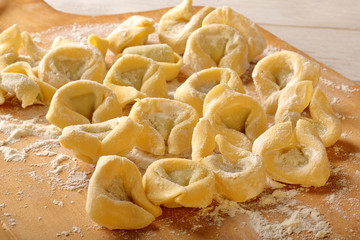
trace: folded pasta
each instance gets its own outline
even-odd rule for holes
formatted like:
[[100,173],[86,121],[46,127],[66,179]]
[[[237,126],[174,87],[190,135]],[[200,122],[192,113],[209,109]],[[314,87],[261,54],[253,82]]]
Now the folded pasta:
[[59,136],[59,141],[62,146],[72,149],[75,155],[79,158],[90,163],[96,163],[101,156],[110,155],[115,155],[124,156],[133,149],[135,140],[140,133],[143,127],[127,117],[119,117],[121,118],[116,118],[100,123],[74,125],[68,126],[64,128],[60,137]]
[[21,33],[19,28],[17,24],[15,24],[1,32],[0,37],[0,56],[8,53],[12,53],[17,54],[22,42]]
[[141,175],[136,165],[125,157],[122,157],[110,155],[101,157],[98,162],[89,183],[86,205],[86,211],[90,218],[98,224],[111,229],[138,229],[143,228],[151,224],[162,212],[161,208],[152,204],[146,196],[141,180]]
[[251,97],[247,95],[239,93],[233,90],[225,84],[219,84],[212,89],[206,96],[204,103],[203,116],[206,117],[214,128],[217,134],[223,135],[229,142],[236,146],[247,150],[251,150],[251,143],[267,129],[267,120],[265,112],[259,103]]
[[204,18],[202,25],[203,26],[211,24],[225,24],[230,26],[236,29],[242,35],[248,46],[248,61],[250,61],[257,56],[261,54],[266,47],[266,43],[265,39],[256,24],[246,17],[227,6],[218,7]]
[[189,37],[186,46],[183,58],[185,64],[194,71],[197,72],[204,69],[214,67],[223,67],[230,68],[240,75],[244,73],[249,66],[248,59],[248,47],[241,34],[235,29],[224,24],[210,24],[202,27],[193,32]]
[[214,188],[214,177],[212,173],[200,164],[192,160],[176,158],[169,158],[154,161],[147,169],[143,177],[143,185],[148,198],[156,205],[162,205],[170,208],[181,207],[189,207],[202,208],[211,204],[213,198]]
[[157,155],[164,155],[166,151],[171,154],[183,154],[191,152],[191,140],[194,128],[198,120],[198,115],[195,109],[189,105],[178,101],[160,98],[144,98],[136,102],[129,113],[130,118],[144,126],[144,128],[140,135],[137,139],[135,145],[142,150]]
[[166,80],[165,79],[165,74],[159,63],[149,58],[143,56],[132,54],[125,54],[115,62],[115,64],[111,67],[106,76],[104,81],[104,85],[110,88],[115,93],[120,104],[124,106],[125,105],[134,102],[136,98],[155,97],[162,97],[164,98],[168,96]]
[[179,87],[177,89],[174,95],[174,98],[179,101],[185,102],[195,108],[201,117],[203,110],[203,105],[206,94],[215,86],[223,82],[236,91],[241,93],[245,93],[244,87],[240,78],[236,72],[228,68],[211,68],[209,69],[205,69],[199,72],[193,74]]
[[273,126],[256,139],[253,145],[253,152],[261,156],[264,160],[266,171],[271,178],[278,181],[291,184],[299,184],[319,187],[325,185],[330,175],[330,168],[325,147],[322,142],[315,129],[309,121],[301,119],[297,121],[294,131],[291,122],[280,123]]
[[200,163],[213,172],[215,179],[216,192],[226,198],[234,201],[243,202],[255,197],[262,192],[265,186],[266,182],[265,166],[261,157],[246,150],[235,146],[228,141],[221,135],[216,135],[216,131],[207,118],[202,118],[195,127],[192,142],[192,159],[195,161]]
[[192,32],[201,27],[202,22],[206,15],[212,11],[211,7],[207,6],[198,11],[197,13],[193,14],[191,10],[192,4],[192,0],[184,0],[179,5],[171,9],[162,16],[159,23],[159,38],[160,42],[168,44],[172,49],[179,54],[183,54],[184,53],[187,40]]
[[79,80],[68,83],[57,90],[52,100],[48,111],[46,115],[47,120],[54,125],[63,128],[70,125],[96,123],[102,122],[114,118],[122,116],[122,107],[117,100],[116,95],[108,88],[97,82],[86,80]]
[[283,50],[263,58],[255,66],[252,75],[257,92],[262,102],[267,113],[275,113],[278,105],[278,99],[282,89],[297,82],[305,80],[311,81],[315,89],[318,82],[320,74],[320,65],[307,59],[301,55],[291,51]]

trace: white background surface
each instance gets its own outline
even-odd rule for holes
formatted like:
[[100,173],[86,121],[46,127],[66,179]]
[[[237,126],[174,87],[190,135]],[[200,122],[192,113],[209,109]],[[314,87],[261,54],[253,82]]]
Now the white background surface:
[[[267,30],[331,68],[348,78],[360,83],[360,0],[253,0],[249,1],[243,0],[213,0],[209,1],[199,0],[194,0],[193,4],[197,6],[202,5],[209,5],[213,7],[227,5],[251,19]],[[106,15],[151,10],[155,9],[175,6],[181,2],[181,0],[77,0],[44,0],[51,6],[58,10],[70,13],[86,15]]]

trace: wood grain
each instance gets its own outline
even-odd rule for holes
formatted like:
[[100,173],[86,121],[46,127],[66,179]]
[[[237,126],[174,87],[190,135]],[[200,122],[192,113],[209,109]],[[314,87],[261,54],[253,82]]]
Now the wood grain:
[[[52,157],[40,157],[30,152],[26,162],[6,162],[0,153],[0,203],[4,203],[6,207],[0,207],[0,219],[3,226],[0,230],[0,239],[57,239],[57,235],[62,239],[193,239],[260,239],[260,237],[251,225],[251,221],[248,215],[240,213],[233,217],[224,215],[224,221],[217,227],[211,219],[203,218],[198,218],[198,210],[185,208],[173,209],[164,209],[163,215],[147,228],[135,231],[112,231],[98,228],[85,213],[86,190],[78,191],[70,191],[59,189],[51,181],[49,161]],[[331,225],[332,229],[329,239],[356,239],[360,238],[358,227],[360,223],[360,179],[359,175],[360,167],[360,124],[358,107],[360,103],[360,87],[331,69],[322,64],[322,76],[325,80],[320,81],[320,87],[333,105],[334,110],[342,117],[343,134],[340,140],[333,146],[327,149],[329,160],[333,169],[332,174],[326,186],[319,188],[311,188],[307,191],[301,191],[301,186],[294,186],[302,193],[296,198],[304,206],[317,209]],[[21,29],[33,32],[40,32],[54,26],[59,26],[77,23],[81,24],[94,23],[108,23],[121,22],[133,14],[132,13],[111,16],[93,17],[79,16],[57,12],[42,2],[35,0],[26,2],[20,1],[10,1],[0,16],[0,31],[17,22]],[[24,119],[31,119],[37,115],[45,115],[47,107],[35,105],[22,110],[17,101],[4,103],[0,108],[0,115],[11,114],[15,118]],[[268,44],[280,48],[301,52],[262,28],[262,30]],[[38,140],[36,137],[23,137],[20,142],[12,144],[11,147],[21,149]],[[137,14],[154,18],[157,22],[167,9],[138,13]],[[78,171],[89,172],[89,178],[94,167],[78,161]],[[72,155],[71,151],[58,147],[53,150],[60,154]],[[307,233],[302,233],[293,237],[297,239],[311,239]],[[16,226],[11,226],[9,218],[3,213],[9,213],[16,222]],[[35,179],[28,173],[33,172],[44,179]],[[180,77],[184,79],[190,74],[185,70]],[[254,89],[251,81],[246,84],[248,90]],[[54,200],[63,202],[64,207],[54,204]],[[275,215],[270,217],[280,220],[285,216]],[[81,228],[81,233],[72,230],[74,226]],[[0,133],[0,140],[6,139],[7,135]],[[244,205],[256,205],[256,199]],[[325,200],[332,196],[336,198],[331,202]],[[64,172],[61,176],[66,179],[68,172]],[[75,163],[69,160],[68,162],[73,168]],[[43,168],[33,164],[45,164]],[[39,17],[32,18],[35,11]],[[353,89],[351,93],[346,89]]]

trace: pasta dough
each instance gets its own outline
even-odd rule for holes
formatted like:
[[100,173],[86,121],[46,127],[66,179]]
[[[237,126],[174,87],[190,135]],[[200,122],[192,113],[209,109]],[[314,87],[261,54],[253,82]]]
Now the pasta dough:
[[204,102],[203,116],[206,117],[214,128],[216,133],[222,135],[232,144],[236,146],[247,150],[251,150],[251,142],[253,141],[265,131],[267,127],[267,121],[265,112],[259,103],[251,97],[247,95],[239,93],[233,90],[225,84],[219,84],[210,91],[207,95]]
[[88,43],[96,47],[102,54],[105,58],[105,56],[109,47],[109,41],[106,39],[100,38],[98,35],[92,34],[88,36]]
[[137,101],[132,108],[129,115],[133,120],[143,125],[144,129],[136,141],[136,146],[144,151],[157,155],[164,155],[166,150],[171,154],[183,154],[191,151],[191,140],[194,128],[198,120],[198,115],[195,109],[190,106],[190,105],[173,100],[158,98],[146,98]]
[[116,118],[100,123],[75,125],[69,126],[64,128],[60,137],[59,140],[62,146],[72,149],[75,155],[79,158],[87,162],[96,164],[100,156],[109,155],[117,155],[124,156],[131,151],[135,140],[140,133],[143,127],[127,117],[119,117],[121,118]]
[[155,97],[162,97],[164,98],[168,96],[167,87],[164,71],[160,65],[152,59],[138,55],[130,54],[126,54],[116,61],[107,74],[103,84],[113,90],[116,95],[119,102],[123,106],[130,103],[133,103],[136,98]]
[[230,26],[236,29],[242,35],[248,46],[248,61],[250,61],[257,56],[261,54],[266,47],[266,42],[261,32],[254,22],[227,6],[217,8],[206,16],[203,21],[202,26],[205,26],[211,24],[225,24]]
[[140,16],[131,16],[126,20],[122,23],[114,30],[108,35],[107,39],[109,42],[109,48],[113,53],[118,54],[122,52],[124,48],[132,46],[141,45],[145,44],[148,38],[148,35],[155,31],[154,24],[155,23],[153,19]]
[[179,101],[185,102],[195,108],[201,117],[203,110],[203,104],[206,94],[215,86],[223,82],[236,91],[241,93],[245,93],[244,87],[240,78],[236,72],[228,68],[209,68],[193,74],[179,87],[177,89],[174,95],[174,98]]
[[121,116],[122,114],[122,107],[118,102],[114,93],[108,88],[99,83],[87,80],[80,80],[78,81],[70,82],[57,90],[52,100],[46,117],[49,122],[58,127],[63,128],[70,125],[82,124],[97,123]]
[[202,208],[211,204],[213,198],[214,188],[214,177],[211,172],[197,162],[185,159],[175,158],[156,160],[147,169],[143,177],[143,185],[148,198],[156,205],[162,205],[170,208],[181,207],[189,207]]
[[241,148],[235,146],[229,142],[221,135],[217,135],[215,130],[206,118],[202,118],[195,127],[192,142],[192,159],[202,164],[214,173],[215,179],[216,191],[223,196],[233,201],[244,202],[256,196],[262,192],[266,183],[266,179],[265,168],[262,160],[259,156]]
[[313,96],[309,106],[311,116],[313,121],[313,125],[317,131],[325,146],[328,147],[332,145],[340,138],[341,134],[341,122],[335,114],[331,107],[331,106],[323,92],[318,88],[316,88]]
[[305,80],[312,81],[314,88],[317,85],[320,74],[320,67],[318,64],[307,59],[303,56],[297,53],[285,50],[281,51],[263,58],[256,65],[253,71],[252,75],[256,89],[267,113],[275,113],[278,105],[278,99],[282,89],[297,82]]
[[105,61],[102,55],[98,49],[91,45],[86,45],[78,43],[70,43],[66,44],[62,44],[58,47],[52,49],[44,56],[39,65],[39,76],[40,80],[48,83],[56,88],[59,88],[65,84],[80,79],[91,80],[102,83],[106,73]]
[[22,42],[26,52],[30,57],[32,59],[35,61],[39,61],[44,57],[47,52],[46,50],[36,45],[33,41],[30,34],[27,32],[22,32],[21,34]]
[[324,185],[330,176],[330,168],[325,147],[312,124],[308,121],[302,119],[298,120],[294,132],[291,122],[280,123],[273,126],[256,139],[253,145],[253,152],[260,155],[264,161],[266,170],[270,177],[275,180],[291,184],[299,184],[318,187]]
[[143,228],[149,225],[154,221],[156,217],[162,214],[161,208],[152,204],[146,197],[141,181],[141,175],[136,165],[126,158],[117,156],[110,155],[101,157],[98,162],[89,183],[86,205],[86,211],[92,220],[101,225],[110,229],[138,229]]
[[181,56],[172,50],[170,46],[166,44],[150,44],[152,45],[147,45],[130,47],[126,48],[123,52],[123,54],[136,54],[144,56],[152,59],[158,62],[162,67],[164,71],[166,80],[171,80],[177,77],[180,71],[183,61]]
[[206,15],[212,11],[211,7],[207,6],[198,11],[197,13],[193,14],[191,10],[192,4],[192,0],[185,0],[177,6],[171,9],[162,16],[159,23],[159,38],[160,42],[168,44],[172,49],[179,54],[183,54],[184,53],[187,40],[192,32],[201,27],[202,22]]
[[248,59],[248,52],[247,45],[240,33],[235,29],[223,24],[211,24],[200,28],[193,32],[189,37],[186,46],[183,58],[185,64],[196,72],[207,68],[216,67],[225,67],[230,68],[240,75],[244,73],[249,66]]
[[5,54],[8,53],[18,53],[18,51],[21,45],[22,40],[20,30],[17,24],[15,24],[1,32],[0,37],[0,56]]

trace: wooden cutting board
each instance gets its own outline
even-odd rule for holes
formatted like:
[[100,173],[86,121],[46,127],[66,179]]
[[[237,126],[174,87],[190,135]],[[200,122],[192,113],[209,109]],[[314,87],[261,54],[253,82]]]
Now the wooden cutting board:
[[[259,207],[259,198],[238,206],[236,214],[217,213],[208,209],[206,214],[198,210],[186,208],[172,209],[163,208],[163,215],[147,228],[135,231],[110,230],[99,228],[87,215],[84,209],[86,197],[86,188],[80,184],[76,185],[74,190],[66,189],[69,176],[76,177],[87,175],[88,180],[94,167],[79,161],[66,160],[62,163],[69,164],[67,169],[55,178],[50,173],[49,161],[53,160],[55,156],[38,156],[30,151],[25,162],[7,162],[0,152],[0,224],[0,239],[199,239],[258,239],[265,238],[267,232],[274,232],[274,224],[267,231],[264,224],[260,230],[255,225],[254,215],[249,213],[259,213],[270,222],[281,222],[287,217],[276,204]],[[300,186],[289,186],[280,191],[296,190],[300,193],[291,200],[297,199],[292,210],[311,209],[316,210],[324,221],[330,224],[331,229],[330,234],[326,235],[329,239],[360,239],[360,121],[360,87],[322,64],[320,87],[324,92],[342,121],[343,134],[339,141],[333,146],[327,149],[328,157],[332,167],[332,174],[326,186],[319,188],[304,188]],[[22,31],[42,32],[42,37],[71,29],[66,26],[76,23],[80,25],[97,23],[97,24],[120,23],[134,13],[109,16],[91,17],[71,15],[57,12],[40,0],[14,0],[0,6],[0,32],[17,22]],[[23,110],[17,101],[9,101],[0,107],[0,115],[10,114],[17,119],[28,120],[40,115],[44,116],[47,110],[46,106],[31,106]],[[274,47],[303,53],[263,29],[262,30],[268,44]],[[35,137],[28,136],[9,146],[20,150],[39,140]],[[152,18],[158,22],[160,18],[168,9],[137,13]],[[296,239],[313,239],[315,234],[303,232],[289,235]],[[55,146],[51,151],[68,156],[72,155],[71,151]],[[183,80],[190,74],[185,68],[179,77]],[[43,32],[48,29],[57,26],[65,26],[54,31]],[[251,91],[254,85],[249,81],[245,86]],[[275,189],[268,188],[264,194],[270,195]],[[7,139],[7,135],[0,132],[0,140]],[[215,201],[212,206],[215,210],[219,209]],[[289,203],[281,203],[280,206],[287,205]],[[84,175],[75,175],[80,172]]]

